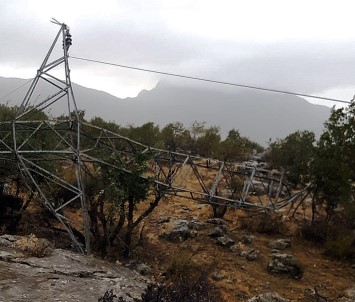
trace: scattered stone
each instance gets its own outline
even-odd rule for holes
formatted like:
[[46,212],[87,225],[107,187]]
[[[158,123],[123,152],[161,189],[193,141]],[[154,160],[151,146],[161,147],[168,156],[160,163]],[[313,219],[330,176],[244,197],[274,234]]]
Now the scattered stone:
[[291,246],[291,240],[287,239],[278,239],[269,243],[269,247],[273,249],[280,250],[284,250],[289,247]]
[[238,242],[238,243],[231,246],[230,249],[231,252],[235,253],[240,256],[244,251],[245,253],[245,247],[243,243],[242,242]]
[[269,293],[260,294],[255,296],[248,300],[246,301],[249,302],[288,302],[289,300],[282,297],[277,293],[275,292],[267,292]]
[[225,225],[226,223],[227,222],[222,219],[218,218],[211,218],[206,221],[209,223],[219,225]]
[[212,279],[216,281],[219,281],[224,279],[225,277],[225,275],[223,273],[216,271],[212,274]]
[[353,269],[355,269],[355,264],[352,264],[351,267]]
[[216,227],[210,232],[209,232],[208,236],[214,238],[216,238],[221,237],[225,235],[227,231],[227,229],[225,225],[221,225]]
[[247,260],[252,261],[254,261],[260,258],[260,252],[258,250],[254,249],[248,249],[250,250],[246,251],[246,256]]
[[255,238],[255,236],[253,235],[243,235],[240,240],[241,242],[245,244],[249,244],[253,243],[253,242]]
[[223,237],[218,237],[216,242],[217,244],[222,246],[225,247],[230,248],[235,242],[236,241],[226,236],[221,236]]
[[296,260],[292,255],[277,253],[273,253],[275,254],[271,254],[271,260],[268,265],[268,271],[273,274],[286,274],[296,279],[301,278],[303,274],[303,270],[299,263]]

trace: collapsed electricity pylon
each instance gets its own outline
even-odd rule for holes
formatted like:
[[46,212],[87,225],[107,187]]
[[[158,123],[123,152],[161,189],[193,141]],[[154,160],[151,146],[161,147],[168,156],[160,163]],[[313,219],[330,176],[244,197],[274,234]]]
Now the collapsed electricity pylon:
[[[85,245],[85,250],[90,252],[89,221],[82,178],[82,163],[80,151],[81,125],[79,113],[77,108],[70,78],[70,71],[68,61],[68,51],[72,43],[69,27],[53,19],[52,22],[60,26],[59,30],[24,99],[21,104],[11,125],[3,123],[1,129],[1,155],[8,159],[13,159],[18,166],[18,171],[23,177],[29,190],[36,192],[45,205],[61,223],[69,234],[74,244],[81,252],[85,251],[74,235],[68,219],[61,211],[63,207],[79,199],[83,210]],[[46,162],[70,160],[75,169],[76,181],[69,183],[53,171],[48,170]],[[68,109],[66,120],[62,121],[55,121],[43,120],[42,112],[56,103],[65,101]],[[60,203],[55,202],[48,187],[44,190],[40,182],[45,182],[50,186],[51,181],[71,192],[69,199]],[[35,91],[41,85],[49,85],[52,93],[43,100],[38,100]],[[50,138],[46,137],[48,133],[52,134]]]
[[[217,207],[230,207],[252,212],[274,211],[293,203],[306,194],[306,189],[293,195],[288,188],[283,174],[262,169],[250,165],[229,163],[148,147],[111,131],[83,122],[75,101],[70,75],[68,51],[72,43],[69,27],[55,20],[51,21],[61,27],[33,81],[13,121],[0,123],[0,160],[10,161],[17,165],[18,171],[29,190],[37,194],[44,206],[52,212],[70,236],[76,248],[81,252],[90,252],[90,223],[84,185],[85,172],[91,174],[100,173],[100,167],[105,166],[128,173],[137,156],[144,156],[149,170],[142,176],[151,179],[155,190],[162,194],[188,198]],[[79,201],[81,205],[85,246],[75,236],[73,229],[78,227],[66,212],[66,206]],[[61,102],[66,102],[67,114],[57,119],[49,119],[42,113]],[[36,88],[44,84],[49,85],[54,92],[42,101],[36,95]],[[60,48],[60,56],[52,59],[59,44]],[[74,180],[64,174],[66,170],[75,175]],[[57,189],[65,190],[67,194],[56,195]],[[62,72],[62,79],[57,73]]]

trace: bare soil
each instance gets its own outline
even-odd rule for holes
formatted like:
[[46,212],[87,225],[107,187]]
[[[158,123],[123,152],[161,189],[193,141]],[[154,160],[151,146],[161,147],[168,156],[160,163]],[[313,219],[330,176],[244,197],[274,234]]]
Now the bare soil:
[[[167,225],[159,222],[162,217],[176,218],[189,220],[194,219],[200,222],[204,222],[213,215],[210,205],[200,205],[193,201],[180,198],[171,198],[161,202],[161,204],[145,223],[144,232],[144,240],[141,246],[137,248],[134,255],[151,266],[158,281],[164,281],[166,273],[175,264],[183,266],[186,262],[197,269],[207,272],[211,280],[220,290],[225,301],[243,301],[256,295],[267,292],[277,292],[282,296],[293,301],[312,301],[312,294],[314,287],[331,302],[342,296],[343,290],[355,285],[355,270],[350,263],[337,261],[323,256],[323,249],[309,242],[300,239],[297,233],[298,225],[303,215],[299,214],[297,218],[291,221],[286,220],[282,222],[281,234],[261,234],[242,227],[242,221],[246,219],[257,222],[260,217],[246,218],[246,213],[229,209],[224,218],[227,222],[228,230],[227,235],[238,242],[242,235],[251,234],[255,235],[255,239],[252,244],[245,244],[246,249],[251,247],[260,251],[260,259],[253,262],[233,253],[227,248],[217,245],[215,239],[208,236],[209,231],[216,227],[216,225],[206,223],[207,228],[197,232],[197,237],[178,242],[169,242],[159,236]],[[291,247],[282,252],[293,255],[303,267],[304,273],[302,279],[296,279],[286,276],[275,276],[266,271],[271,251],[268,246],[269,242],[280,238],[286,238],[291,239]],[[213,274],[221,275],[221,280],[216,281],[212,279]]]

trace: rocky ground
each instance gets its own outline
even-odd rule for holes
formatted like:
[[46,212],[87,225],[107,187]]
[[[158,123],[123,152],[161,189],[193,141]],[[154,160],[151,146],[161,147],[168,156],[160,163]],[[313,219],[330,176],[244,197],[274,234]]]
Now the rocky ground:
[[[210,207],[183,198],[166,198],[144,222],[142,241],[132,254],[131,264],[117,264],[118,252],[114,252],[111,256],[111,262],[98,259],[92,256],[83,256],[62,248],[71,247],[65,232],[59,232],[60,225],[54,220],[48,221],[38,214],[34,206],[24,217],[20,228],[22,235],[34,233],[38,236],[0,236],[0,301],[96,301],[108,290],[113,290],[116,295],[121,295],[129,301],[138,301],[148,282],[147,276],[158,282],[169,282],[169,275],[191,270],[208,276],[209,280],[220,290],[224,301],[274,302],[291,301],[333,301],[346,302],[355,301],[355,268],[354,263],[336,261],[324,256],[322,248],[301,239],[297,231],[299,223],[303,217],[301,212],[292,221],[285,216],[286,211],[269,216],[259,216],[229,209],[223,219],[211,219],[212,211]],[[72,213],[67,213],[68,217],[77,218],[74,208]],[[38,241],[37,237],[45,237],[50,240]],[[260,227],[266,232],[259,233]]]
[[[178,200],[168,199],[149,217],[144,229],[145,239],[142,246],[136,250],[136,257],[143,259],[151,266],[153,273],[158,280],[163,281],[171,267],[182,266],[187,263],[208,274],[210,279],[221,291],[225,301],[355,301],[355,267],[353,263],[341,262],[324,257],[322,249],[309,242],[300,239],[297,233],[297,218],[290,222],[280,212],[277,216],[261,217],[255,216],[249,217],[245,214],[230,209],[223,220],[211,219],[212,211],[208,205],[197,204],[192,201],[183,199]],[[269,226],[275,230],[275,235],[255,232],[260,221],[265,218],[273,220],[266,223],[265,228]],[[269,297],[270,293],[276,293],[274,298]],[[278,294],[286,300],[275,298]]]

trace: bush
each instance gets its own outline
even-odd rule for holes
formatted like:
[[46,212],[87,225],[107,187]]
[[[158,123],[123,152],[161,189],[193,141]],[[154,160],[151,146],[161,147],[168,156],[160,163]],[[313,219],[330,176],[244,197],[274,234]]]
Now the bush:
[[266,214],[261,214],[257,216],[246,217],[241,219],[241,228],[251,230],[251,231],[266,234],[282,234],[286,233],[287,229],[286,225],[284,224],[280,215],[270,214],[264,213]]
[[333,239],[328,239],[325,245],[325,255],[338,259],[353,259],[355,254],[355,241],[353,237],[349,235],[347,236],[341,236]]
[[318,244],[324,244],[327,239],[327,224],[324,222],[315,222],[312,224],[306,221],[301,225],[300,230],[300,237],[305,240]]
[[142,296],[142,302],[186,302],[214,302],[221,301],[221,297],[215,288],[211,285],[207,279],[206,275],[204,275],[195,280],[188,277],[183,278],[179,281],[168,285],[150,284],[145,291]]
[[[113,298],[117,298],[117,297],[114,293],[112,289],[110,291],[106,291],[103,297],[99,298],[98,301],[99,302],[113,302],[116,300]],[[126,300],[122,297],[121,296],[115,301],[122,302],[126,302]]]

